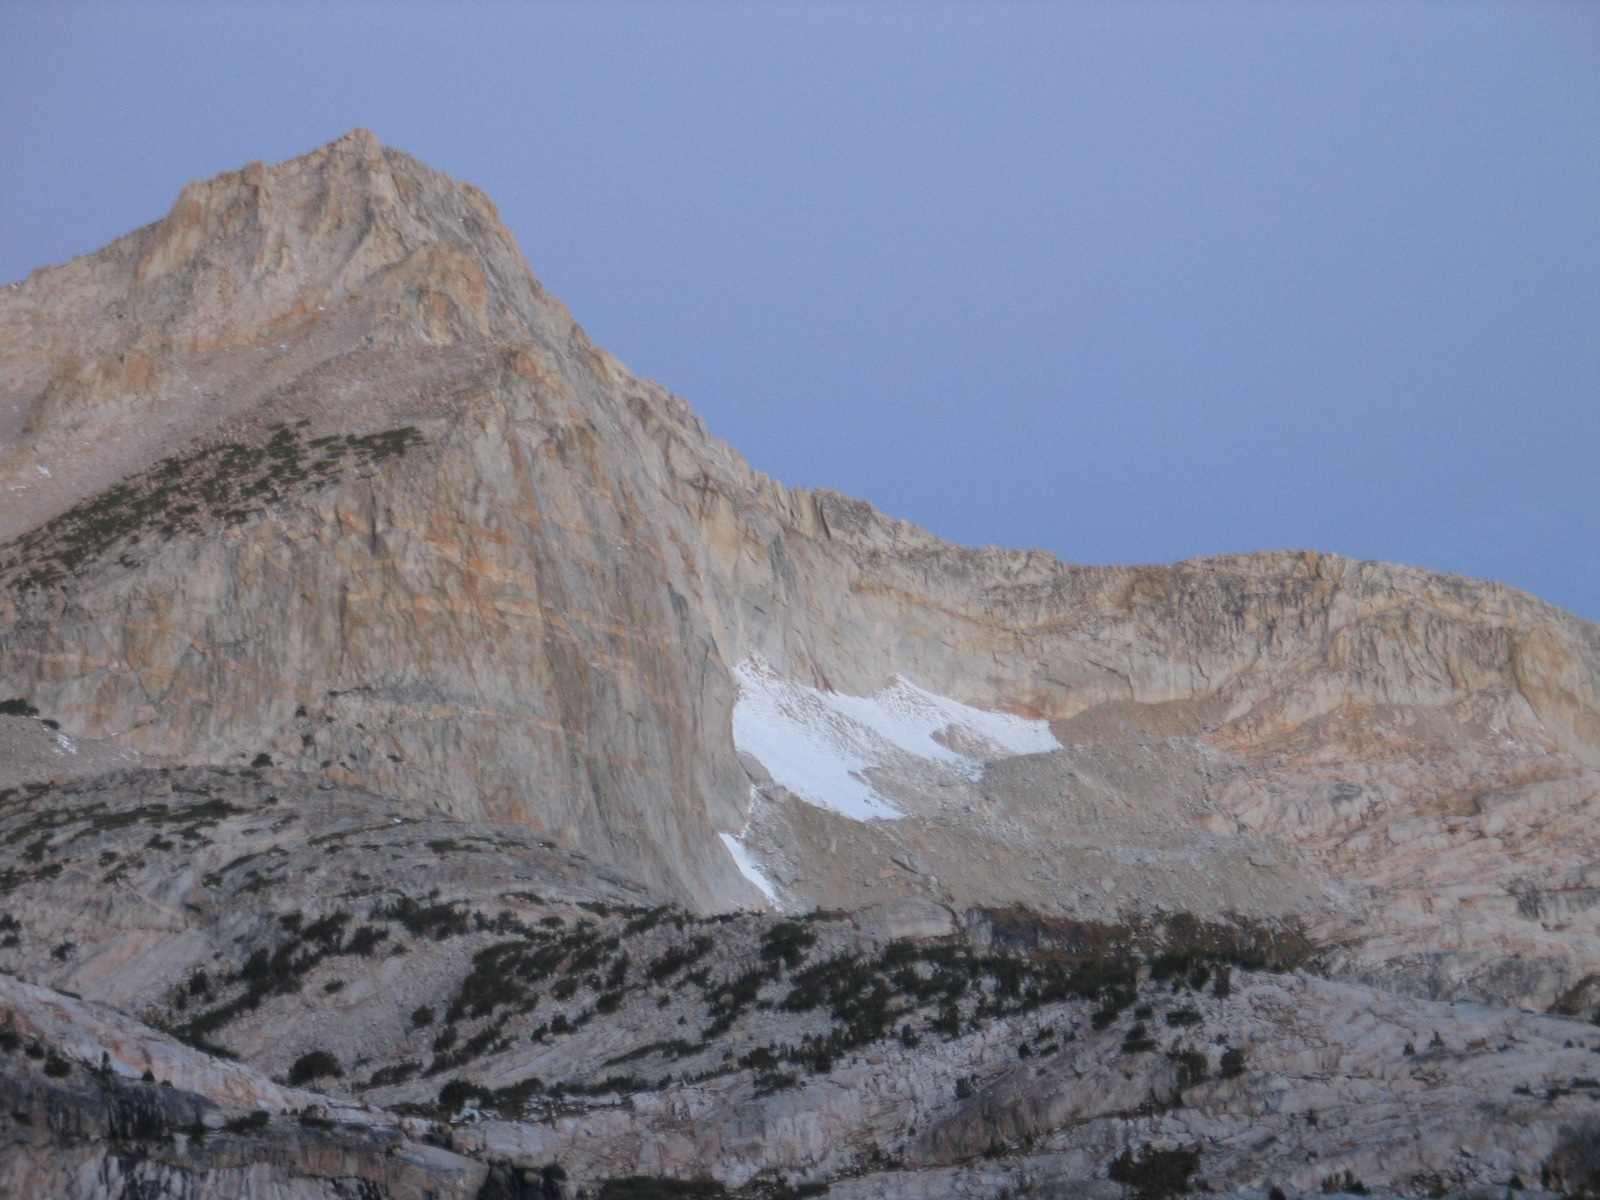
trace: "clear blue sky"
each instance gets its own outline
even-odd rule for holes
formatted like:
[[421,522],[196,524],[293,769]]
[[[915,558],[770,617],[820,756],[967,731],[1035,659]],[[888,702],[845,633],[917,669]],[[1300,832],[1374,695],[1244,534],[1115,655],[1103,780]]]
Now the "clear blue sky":
[[1217,4],[1031,5],[711,4],[586,5],[0,4],[0,281],[87,250],[163,214],[185,180],[305,151],[357,125],[492,194],[539,275],[603,346],[686,397],[758,467],[791,484],[837,487],[961,542],[1042,547],[1082,563],[1145,562],[1264,548],[1313,548],[1501,579],[1595,620],[1600,607],[1600,4]]

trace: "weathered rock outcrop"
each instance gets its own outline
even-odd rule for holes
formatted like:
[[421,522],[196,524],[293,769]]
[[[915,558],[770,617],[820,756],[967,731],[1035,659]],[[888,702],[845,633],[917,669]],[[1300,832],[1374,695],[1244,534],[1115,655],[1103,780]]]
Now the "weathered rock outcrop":
[[753,1199],[798,1183],[844,1187],[844,1195],[1048,1195],[1101,1178],[1130,1146],[1195,1155],[1191,1170],[1216,1191],[1315,1190],[1332,1177],[1412,1194],[1535,1179],[1600,1112],[1595,1026],[1573,1018],[1415,1000],[1287,970],[1315,959],[1311,946],[1280,930],[1179,920],[1139,928],[1047,919],[1016,911],[952,914],[908,901],[793,923],[762,914],[701,918],[649,899],[519,829],[414,817],[393,802],[280,772],[207,768],[126,772],[10,796],[0,811],[0,1111],[0,1185],[28,1195],[459,1195],[540,1197],[630,1176],[714,1180]]
[[[117,1013],[0,975],[0,1195],[91,1200],[114,1197],[167,1198],[222,1196],[251,1200],[319,1200],[354,1195],[390,1200],[480,1196],[497,1168],[413,1139],[400,1122],[387,1115],[278,1085],[238,1063],[225,1062],[178,1044]],[[529,1200],[543,1193],[529,1187]]]

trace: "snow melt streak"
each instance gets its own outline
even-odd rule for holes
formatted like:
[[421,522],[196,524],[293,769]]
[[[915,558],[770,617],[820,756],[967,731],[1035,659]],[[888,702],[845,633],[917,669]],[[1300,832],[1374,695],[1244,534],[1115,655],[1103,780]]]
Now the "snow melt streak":
[[955,730],[1000,758],[1059,749],[1046,722],[982,710],[927,691],[901,678],[872,697],[857,697],[813,688],[779,677],[766,662],[752,657],[734,669],[740,692],[732,715],[735,747],[757,759],[781,786],[808,802],[860,820],[897,818],[901,814],[869,784],[864,773],[897,751],[949,766],[973,780],[981,776],[983,761],[955,751],[935,740],[934,734]]
[[779,903],[775,889],[757,865],[738,836],[728,833],[718,833],[720,838],[734,860],[741,873],[764,894],[775,907]]

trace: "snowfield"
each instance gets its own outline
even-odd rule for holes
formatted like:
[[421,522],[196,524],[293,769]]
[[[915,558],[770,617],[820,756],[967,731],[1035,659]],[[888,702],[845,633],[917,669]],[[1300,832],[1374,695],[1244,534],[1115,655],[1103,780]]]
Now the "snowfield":
[[775,908],[779,906],[779,899],[775,889],[744,845],[740,836],[724,832],[718,835],[734,860],[741,873],[762,892]]
[[[865,773],[902,753],[945,765],[976,781],[982,775],[984,760],[1060,749],[1046,722],[980,709],[926,690],[900,677],[873,696],[863,697],[822,690],[782,678],[764,660],[753,656],[734,668],[740,694],[732,713],[735,747],[759,761],[778,784],[805,801],[859,820],[894,819],[903,815],[873,787]],[[961,743],[983,748],[985,757],[964,754],[935,739],[960,734]]]

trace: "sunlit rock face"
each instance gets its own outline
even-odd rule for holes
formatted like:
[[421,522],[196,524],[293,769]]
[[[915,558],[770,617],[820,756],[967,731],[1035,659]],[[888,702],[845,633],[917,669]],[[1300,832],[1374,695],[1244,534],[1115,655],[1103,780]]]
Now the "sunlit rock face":
[[[0,692],[26,698],[70,734],[184,762],[245,763],[257,756],[474,819],[521,823],[591,852],[701,909],[923,898],[951,907],[1007,903],[1096,916],[1153,908],[1302,918],[1344,946],[1350,969],[1408,988],[1548,1006],[1597,967],[1587,878],[1600,743],[1596,628],[1503,586],[1309,554],[1262,554],[1151,568],[1077,568],[1038,552],[960,549],[839,495],[785,489],[751,470],[680,402],[597,349],[531,275],[487,198],[358,132],[306,157],[189,185],[166,218],[96,253],[0,290],[5,491]],[[1511,979],[1496,965],[1514,946],[1525,964]]]
[[[510,1184],[483,1163],[582,1158],[591,1177],[834,1178],[843,1195],[995,1195],[1048,1177],[1107,1183],[1106,1164],[1131,1139],[1216,1137],[1217,1185],[1317,1187],[1334,1128],[1290,1119],[1304,1108],[1349,1113],[1366,1130],[1410,1085],[1389,1052],[1433,1034],[1428,1135],[1470,1148],[1477,1166],[1342,1134],[1374,1150],[1349,1164],[1375,1179],[1501,1183],[1557,1159],[1588,1095],[1570,1020],[1600,1007],[1600,631],[1511,588],[1379,563],[1288,552],[1110,569],[1063,564],[1048,553],[960,548],[835,492],[788,489],[752,470],[686,406],[590,343],[539,284],[483,194],[357,132],[305,157],[186,186],[171,213],[107,248],[0,289],[0,967],[28,982],[79,993],[152,1023],[142,1034],[63,1007],[60,1026],[28,1035],[123,1061],[156,1032],[194,1024],[169,985],[198,971],[221,980],[183,1005],[252,999],[206,1036],[261,1076],[197,1073],[157,1105],[101,1076],[59,1094],[35,1059],[7,1085],[89,1130],[90,1115],[144,1104],[162,1130],[209,1104],[302,1108],[271,1090],[319,1036],[358,1048],[374,1111],[435,1104],[441,1086],[602,1088],[612,1059],[638,1065],[641,1098],[592,1101],[587,1148],[560,1123],[521,1120],[456,1137],[465,1158],[406,1160],[406,1187],[473,1193]],[[1123,1024],[1091,1026],[1088,993],[1051,999],[1050,1019],[986,992],[1010,967],[1155,930],[1268,930],[1303,948],[1317,983],[1264,971],[1193,1018],[1213,1037],[1257,1046],[1263,1075],[1222,1077],[1219,1050],[1187,1117],[1162,1116],[1187,1094],[1184,1015],[1158,1040],[1126,1028],[1137,998],[1162,1012],[1148,977],[1095,994]],[[897,944],[972,955],[965,997],[920,1000],[837,1060],[803,1040],[836,1036],[805,995],[801,964],[762,942],[783,918],[822,912],[807,952],[878,961],[884,987],[933,987],[896,973]],[[463,999],[446,1035],[409,1015],[453,1007],[495,939],[610,920],[619,945],[504,1026]],[[280,965],[296,989],[256,992],[241,945],[298,936],[340,912],[400,943],[403,917],[458,907],[439,944],[411,930],[404,965],[338,934],[338,975]],[[275,1172],[326,1132],[357,1177],[400,1194],[368,1153],[316,1126],[255,1136]],[[1566,1089],[1500,1115],[1456,1115],[1472,1088]],[[181,1154],[143,1181],[178,1194],[233,1160]],[[218,819],[174,840],[185,787],[211,788]],[[1295,1172],[1271,1174],[1249,1131],[1268,1113]],[[1039,1150],[1032,1167],[973,1165],[992,1145]],[[426,1143],[385,1117],[360,1146]],[[1494,1145],[1513,1110],[1530,1132],[1514,1148]],[[345,1183],[294,1183],[282,1195],[342,1194]],[[27,1133],[43,1180],[63,1160]],[[778,1084],[808,1044],[809,1081]],[[700,950],[659,979],[643,965]]]

